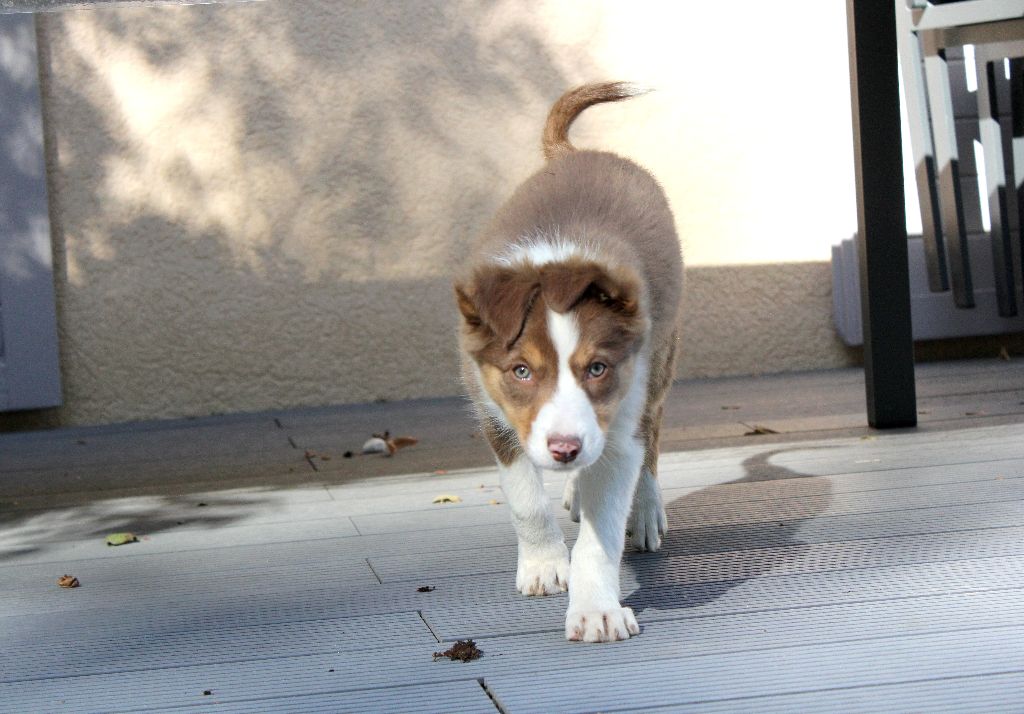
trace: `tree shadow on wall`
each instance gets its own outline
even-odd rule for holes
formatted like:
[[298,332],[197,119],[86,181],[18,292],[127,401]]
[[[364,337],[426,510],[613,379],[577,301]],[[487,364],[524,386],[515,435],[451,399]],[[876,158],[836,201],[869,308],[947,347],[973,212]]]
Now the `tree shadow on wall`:
[[430,396],[456,392],[457,376],[450,277],[467,246],[515,184],[540,165],[539,137],[547,106],[571,83],[555,63],[550,38],[527,20],[508,19],[488,3],[378,4],[276,2],[243,4],[110,8],[40,15],[38,25],[59,318],[69,416],[79,422],[137,418]]
[[639,614],[646,609],[673,610],[680,614],[711,604],[733,589],[751,579],[784,573],[806,553],[807,545],[797,537],[803,524],[826,511],[830,502],[831,486],[827,479],[818,480],[814,489],[803,489],[798,499],[790,487],[792,480],[814,477],[773,463],[772,458],[795,449],[776,449],[752,456],[743,462],[744,476],[728,483],[765,482],[767,486],[751,500],[733,501],[717,486],[687,494],[667,504],[669,528],[658,553],[631,553],[626,561],[639,585],[623,602]]

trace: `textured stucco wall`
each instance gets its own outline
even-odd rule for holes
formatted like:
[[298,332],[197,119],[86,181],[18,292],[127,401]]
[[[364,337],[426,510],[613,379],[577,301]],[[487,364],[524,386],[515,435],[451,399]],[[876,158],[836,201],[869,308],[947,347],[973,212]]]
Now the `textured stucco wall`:
[[[688,18],[671,3],[634,4],[581,2],[490,2],[340,3],[327,0],[270,0],[226,5],[108,7],[41,14],[38,21],[66,405],[53,418],[63,423],[87,423],[459,393],[449,278],[465,247],[516,183],[540,166],[539,133],[548,106],[565,88],[589,79],[626,78],[657,85],[659,92],[626,104],[592,110],[573,134],[576,144],[619,151],[649,166],[664,184],[677,216],[688,264],[683,375],[745,374],[844,365],[853,359],[831,330],[828,246],[854,230],[843,7],[820,10],[795,2],[772,5],[818,25],[814,39],[794,28],[800,52],[779,41],[779,64],[765,69],[774,52],[758,52],[757,59],[707,56],[719,17]],[[816,52],[823,56],[814,68],[837,84],[815,100],[784,77]],[[813,105],[815,123],[801,119]]]

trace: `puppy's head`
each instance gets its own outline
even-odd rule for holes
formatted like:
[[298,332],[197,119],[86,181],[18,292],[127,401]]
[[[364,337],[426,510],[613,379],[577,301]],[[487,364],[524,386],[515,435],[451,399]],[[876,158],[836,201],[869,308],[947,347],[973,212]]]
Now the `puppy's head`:
[[[637,355],[643,341],[645,321],[640,308],[639,281],[629,270],[614,270],[590,261],[572,259],[538,266],[527,263],[514,265],[492,264],[479,269],[469,279],[456,286],[456,296],[462,318],[461,335],[462,347],[474,360],[487,404],[506,428],[506,438],[514,437],[533,463],[542,468],[565,469],[584,467],[596,462],[604,449],[607,432],[635,377]],[[511,459],[517,450],[505,444],[498,457]]]

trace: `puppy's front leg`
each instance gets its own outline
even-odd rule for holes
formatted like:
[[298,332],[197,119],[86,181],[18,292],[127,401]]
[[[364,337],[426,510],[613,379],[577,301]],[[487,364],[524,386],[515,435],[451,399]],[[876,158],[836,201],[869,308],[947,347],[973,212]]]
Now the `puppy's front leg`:
[[620,604],[619,570],[624,546],[626,521],[643,460],[643,445],[632,436],[618,444],[609,443],[599,461],[579,474],[576,486],[579,494],[581,522],[579,535],[572,554],[569,594],[570,598],[565,631],[567,639],[600,642],[623,640],[640,631],[632,610]]
[[544,490],[541,472],[529,460],[525,455],[521,455],[508,466],[499,464],[501,483],[512,513],[512,519],[518,538],[518,560],[516,584],[518,590],[525,595],[547,595],[563,592],[567,589],[569,574],[569,562],[568,551],[564,543],[564,536],[552,512],[550,500]]

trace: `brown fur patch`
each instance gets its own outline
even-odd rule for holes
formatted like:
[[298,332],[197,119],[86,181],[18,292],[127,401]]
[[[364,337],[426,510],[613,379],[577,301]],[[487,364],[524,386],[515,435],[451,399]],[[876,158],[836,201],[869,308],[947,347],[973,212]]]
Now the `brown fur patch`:
[[614,271],[591,261],[580,259],[570,259],[565,261],[544,265],[539,269],[540,287],[548,306],[556,312],[565,313],[584,300],[592,300],[611,310],[633,316],[638,311],[638,289],[636,278],[623,270]]
[[488,266],[477,271],[469,285],[457,285],[455,289],[458,306],[467,326],[487,337],[492,334],[509,346],[521,335],[532,304],[539,290],[539,285],[535,271],[526,271],[496,266]]

